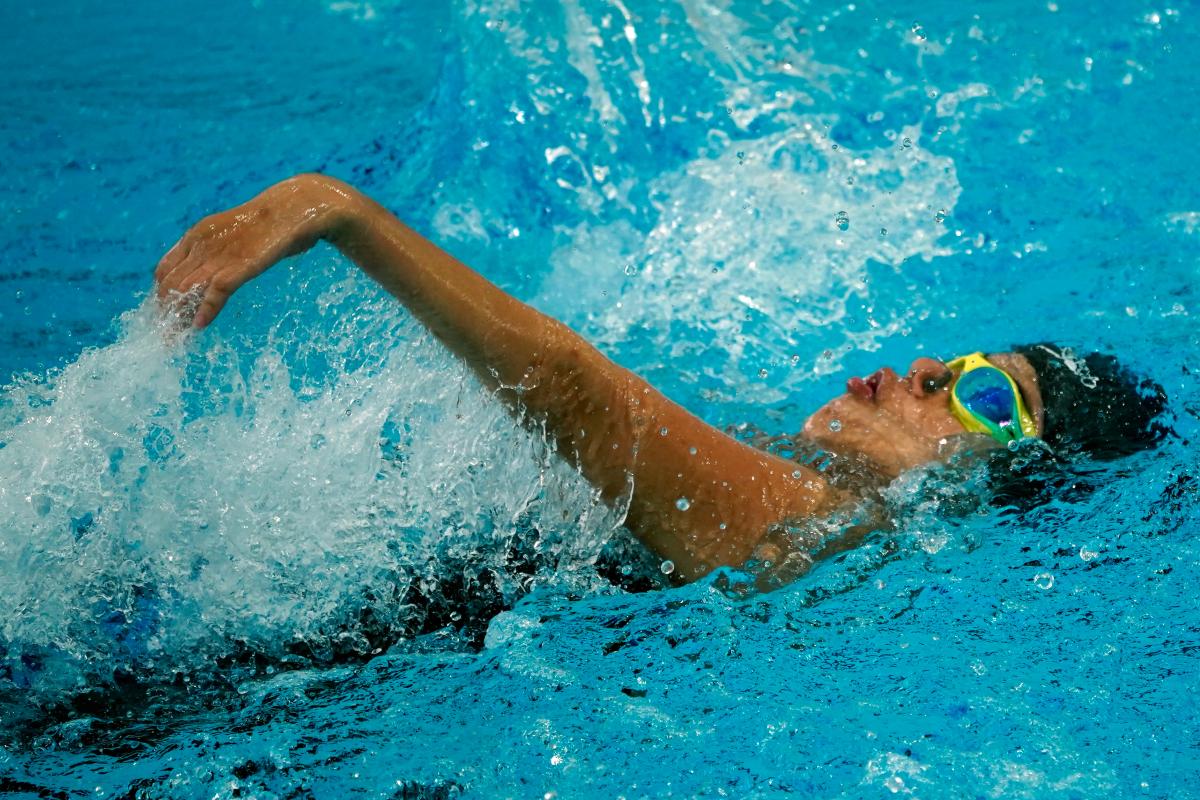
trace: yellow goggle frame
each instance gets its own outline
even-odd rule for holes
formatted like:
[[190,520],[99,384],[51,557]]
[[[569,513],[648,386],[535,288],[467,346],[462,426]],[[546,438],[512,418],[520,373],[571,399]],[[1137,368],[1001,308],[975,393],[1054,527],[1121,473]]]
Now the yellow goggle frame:
[[[947,367],[957,373],[950,395],[950,404],[951,412],[968,431],[988,435],[1002,444],[1028,437],[1036,438],[1038,434],[1036,422],[1025,406],[1019,386],[1009,373],[988,361],[981,351],[955,358],[947,363]],[[1014,426],[1003,427],[991,420],[980,416],[965,406],[959,398],[957,390],[958,382],[963,376],[975,370],[986,367],[993,369],[1003,375],[1010,387],[1015,404],[1019,426],[1019,430]]]

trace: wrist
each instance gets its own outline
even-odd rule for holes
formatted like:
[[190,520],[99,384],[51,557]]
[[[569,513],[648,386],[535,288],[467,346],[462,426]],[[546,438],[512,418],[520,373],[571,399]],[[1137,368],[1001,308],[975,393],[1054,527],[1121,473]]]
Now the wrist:
[[315,238],[322,239],[334,244],[344,236],[361,214],[363,206],[361,194],[350,185],[335,178],[316,173],[304,173],[283,182],[299,196],[305,207],[305,212],[315,223]]

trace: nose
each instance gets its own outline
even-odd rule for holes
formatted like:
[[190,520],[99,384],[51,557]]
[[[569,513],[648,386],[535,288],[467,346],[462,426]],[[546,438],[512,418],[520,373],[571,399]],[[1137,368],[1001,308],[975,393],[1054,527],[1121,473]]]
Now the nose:
[[941,390],[949,385],[953,377],[952,371],[941,361],[927,357],[917,358],[911,365],[908,375],[910,393],[918,397],[923,397]]

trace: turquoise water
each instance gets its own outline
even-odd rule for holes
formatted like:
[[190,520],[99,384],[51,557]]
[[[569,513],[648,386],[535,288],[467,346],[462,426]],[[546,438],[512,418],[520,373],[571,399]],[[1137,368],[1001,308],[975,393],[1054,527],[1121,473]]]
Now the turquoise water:
[[[425,11],[394,2],[216,1],[203,8],[53,2],[9,11],[12,45],[2,52],[0,321],[0,787],[18,796],[237,797],[1193,797],[1200,764],[1200,636],[1195,379],[1199,205],[1195,199],[1199,9],[1193,5],[1008,3],[972,12],[944,2],[921,4],[460,2]],[[1157,450],[1108,465],[1084,465],[1069,492],[1035,509],[945,513],[943,475],[908,475],[889,490],[902,522],[773,594],[730,597],[715,580],[672,590],[579,478],[524,432],[386,297],[325,248],[280,267],[237,296],[217,325],[190,341],[169,342],[144,298],[156,259],[191,222],[298,171],[321,170],[353,182],[500,285],[563,320],[712,423],[790,433],[850,376],[915,358],[1047,339],[1111,351],[1167,388],[1177,435]]]

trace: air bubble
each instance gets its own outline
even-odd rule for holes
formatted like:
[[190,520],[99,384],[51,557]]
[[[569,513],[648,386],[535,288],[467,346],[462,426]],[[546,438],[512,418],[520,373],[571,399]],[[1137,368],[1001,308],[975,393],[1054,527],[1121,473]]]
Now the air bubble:
[[901,144],[902,149],[910,149],[913,145],[912,139],[909,137],[903,137]]
[[673,561],[669,560],[664,560],[660,565],[660,572],[665,575],[669,575],[674,572],[675,568]]
[[676,508],[681,511],[686,511],[690,508],[691,504],[690,500],[685,497],[680,497],[675,503]]
[[838,212],[835,216],[835,223],[838,228],[843,231],[847,230],[849,226],[850,220],[848,213],[844,210]]
[[638,272],[638,267],[634,264],[627,264],[624,268],[624,274],[628,276],[635,276]]
[[1079,552],[1079,556],[1084,562],[1089,562],[1098,557],[1102,548],[1101,543],[1094,541],[1090,541],[1081,546]]
[[692,455],[696,455],[698,451],[698,449],[694,446],[689,448],[689,454]]
[[1052,588],[1054,584],[1054,576],[1048,572],[1042,572],[1034,576],[1033,580],[1036,586],[1042,590],[1048,590]]
[[669,431],[668,427],[664,426],[659,429],[659,435],[663,437],[667,436]]
[[880,236],[885,238],[888,234],[888,229],[885,227],[881,227],[879,231]]
[[936,213],[934,218],[937,223],[941,224],[945,219],[947,215],[947,210],[944,208],[940,208]]
[[911,31],[918,40],[925,41],[927,36],[922,26],[918,23],[914,22],[911,28]]
[[842,429],[842,425],[841,421],[837,419],[834,419],[830,421],[828,426],[831,431],[836,432],[840,432]]
[[769,373],[767,369],[763,368],[759,370],[758,377],[761,379],[765,379],[768,377]]

